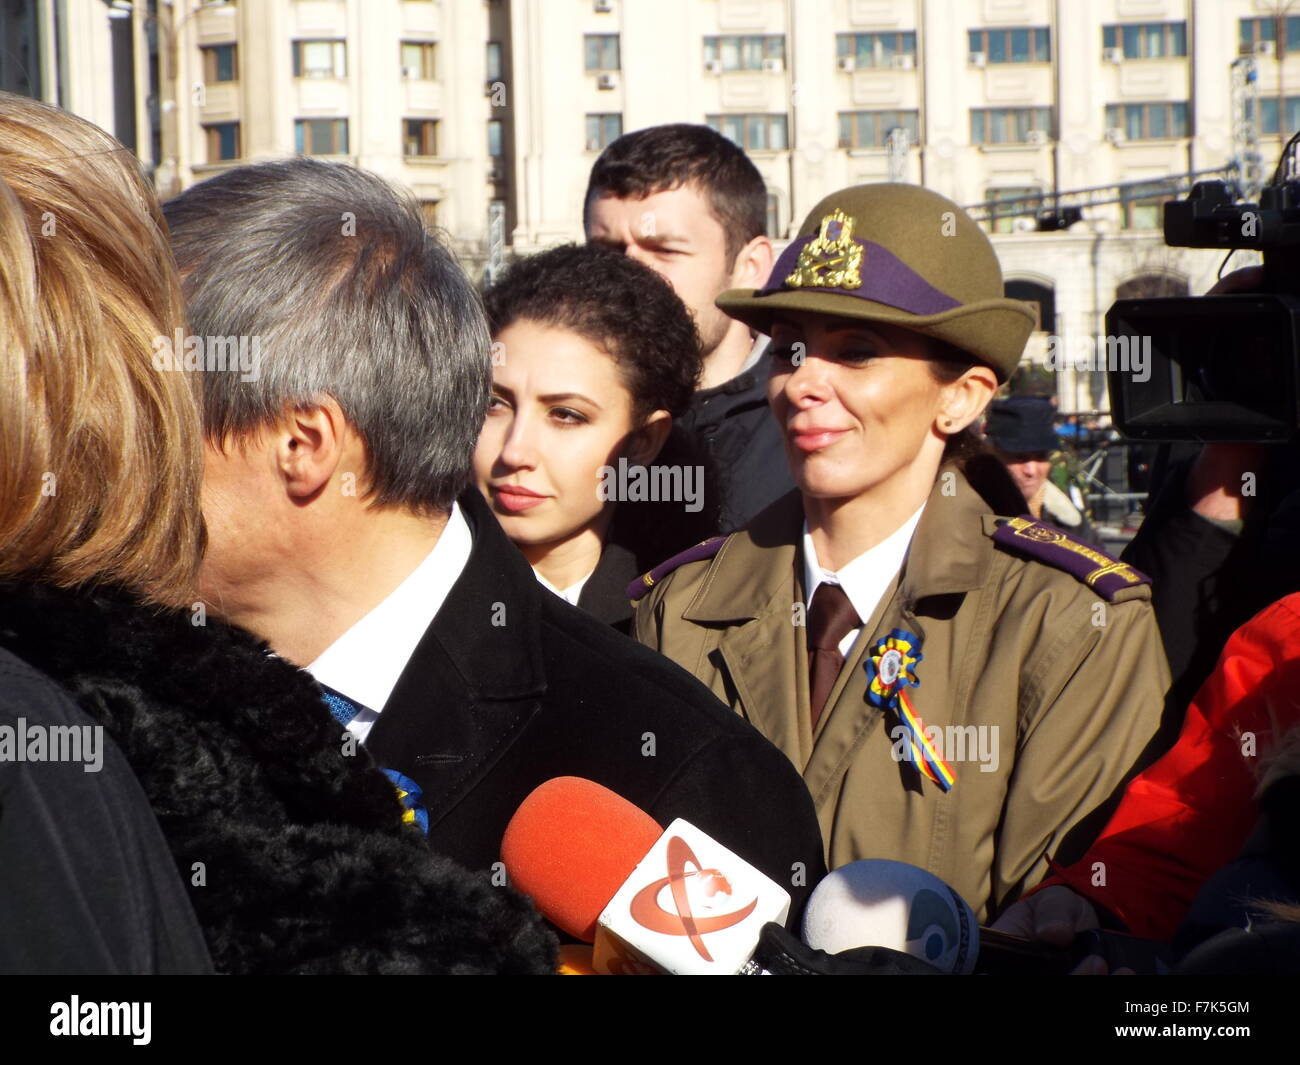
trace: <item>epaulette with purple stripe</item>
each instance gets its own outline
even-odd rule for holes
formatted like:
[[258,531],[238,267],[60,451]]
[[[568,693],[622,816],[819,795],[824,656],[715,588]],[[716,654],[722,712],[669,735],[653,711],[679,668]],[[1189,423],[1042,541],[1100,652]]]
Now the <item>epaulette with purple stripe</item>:
[[992,534],[995,542],[1019,554],[1028,556],[1070,573],[1108,602],[1114,601],[1116,594],[1124,589],[1151,583],[1151,579],[1133,567],[1073,538],[1063,530],[1027,517],[1017,517],[999,521],[998,529]]
[[645,596],[653,586],[678,568],[689,563],[710,559],[717,555],[727,538],[726,536],[715,536],[681,552],[632,581],[626,588],[626,596],[635,603]]

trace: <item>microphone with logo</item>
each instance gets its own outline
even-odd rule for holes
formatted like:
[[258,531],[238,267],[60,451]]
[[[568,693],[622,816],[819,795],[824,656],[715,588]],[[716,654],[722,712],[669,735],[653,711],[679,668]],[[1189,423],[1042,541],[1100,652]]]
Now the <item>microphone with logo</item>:
[[979,927],[970,906],[945,881],[914,865],[883,859],[866,859],[847,864],[826,875],[811,895],[804,915],[803,940],[808,946],[834,955],[865,946],[885,947],[912,955],[949,974],[1026,975],[1065,975],[1090,953],[1100,955],[1112,969],[1125,966],[1141,973],[1168,972],[1167,947],[1116,932],[1096,930],[1080,935],[1070,947],[1062,948]]
[[834,954],[865,946],[884,946],[919,958],[948,974],[973,973],[980,948],[980,930],[970,906],[942,880],[923,869],[905,863],[883,859],[863,859],[839,867],[824,878],[810,896],[803,923],[803,941],[811,947]]
[[594,942],[591,967],[598,974],[735,974],[747,968],[766,922],[785,923],[791,902],[789,893],[744,860],[681,818],[664,829],[635,805],[594,781],[564,776],[543,783],[523,801],[504,833],[501,854],[513,886],[532,898],[540,912],[558,928],[585,942]]

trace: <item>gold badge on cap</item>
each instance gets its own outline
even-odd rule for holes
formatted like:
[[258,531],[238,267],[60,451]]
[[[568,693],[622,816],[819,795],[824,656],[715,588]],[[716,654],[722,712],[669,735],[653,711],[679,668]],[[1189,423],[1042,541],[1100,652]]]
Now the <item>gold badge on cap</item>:
[[853,220],[838,208],[821,220],[819,235],[804,246],[799,255],[795,268],[784,282],[787,287],[818,287],[857,290],[862,284],[860,269],[864,253],[864,245],[852,239]]

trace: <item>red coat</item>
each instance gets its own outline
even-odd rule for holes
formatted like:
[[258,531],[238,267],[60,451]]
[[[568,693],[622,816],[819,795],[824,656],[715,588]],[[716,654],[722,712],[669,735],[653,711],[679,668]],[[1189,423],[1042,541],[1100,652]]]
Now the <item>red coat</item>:
[[1169,752],[1129,784],[1115,813],[1085,857],[1040,885],[1066,884],[1122,919],[1134,935],[1169,941],[1208,876],[1235,859],[1255,824],[1258,811],[1254,799],[1259,764],[1287,730],[1300,724],[1300,592],[1268,606],[1231,636],[1213,674],[1206,680],[1188,710],[1178,741]]

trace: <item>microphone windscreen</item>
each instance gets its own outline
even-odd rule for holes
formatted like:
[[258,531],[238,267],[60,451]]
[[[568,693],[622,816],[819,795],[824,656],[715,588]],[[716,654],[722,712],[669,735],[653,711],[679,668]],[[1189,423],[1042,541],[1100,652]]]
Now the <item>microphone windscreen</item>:
[[838,868],[822,880],[809,898],[804,917],[804,943],[833,955],[857,947],[878,946],[909,953],[948,973],[967,974],[973,970],[979,950],[979,931],[972,909],[949,885],[926,870],[905,863],[882,859],[862,859]]
[[596,923],[602,911],[663,833],[662,827],[640,808],[602,785],[579,777],[558,777],[542,783],[521,803],[503,835],[501,855],[513,887],[531,897],[543,916],[572,936],[589,943],[594,940]]

